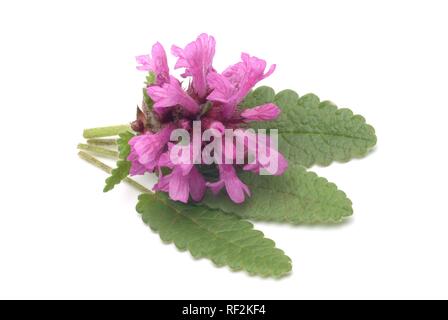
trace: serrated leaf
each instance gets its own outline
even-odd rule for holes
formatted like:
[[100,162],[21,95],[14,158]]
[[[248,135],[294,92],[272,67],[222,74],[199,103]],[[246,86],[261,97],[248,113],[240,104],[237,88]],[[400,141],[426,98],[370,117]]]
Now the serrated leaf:
[[253,229],[252,224],[237,217],[220,211],[201,206],[189,205],[171,201],[163,194],[150,195],[145,194],[140,196],[137,206],[137,211],[142,215],[143,221],[159,234],[163,242],[174,243],[181,251],[188,250],[196,258],[207,258],[213,261],[218,266],[228,266],[234,270],[245,270],[251,274],[269,277],[279,277],[291,272],[291,261],[282,250],[275,248],[275,243],[271,240],[264,237],[262,232]]
[[218,208],[224,212],[236,214],[241,217],[252,220],[277,222],[297,224],[337,223],[352,215],[352,204],[343,191],[338,190],[335,184],[329,182],[324,178],[320,177],[300,166],[290,166],[283,176],[261,176],[248,172],[242,172],[238,174],[242,181],[248,185],[251,191],[251,197],[247,198],[243,204],[236,204],[231,201],[226,194],[213,195],[208,193],[202,203],[211,208]]
[[121,160],[117,161],[117,167],[111,171],[111,176],[106,179],[106,185],[103,190],[103,192],[107,192],[111,190],[128,176],[131,167],[131,163],[128,161],[124,160]]
[[119,138],[117,139],[117,143],[119,154],[119,158],[125,160],[129,155],[131,150],[130,149],[129,141],[133,136],[134,138],[134,134],[128,131],[123,133],[119,134]]
[[111,190],[128,176],[131,168],[131,163],[126,159],[129,155],[131,150],[130,148],[129,141],[134,135],[133,133],[129,132],[125,132],[120,134],[118,140],[117,138],[117,143],[119,155],[120,160],[117,161],[117,167],[111,171],[111,176],[106,179],[106,185],[103,190],[103,192],[107,192]]
[[[362,116],[353,114],[349,109],[339,109],[332,103],[328,101],[321,102],[315,94],[308,94],[300,98],[294,91],[290,90],[281,91],[273,97],[271,88],[261,86],[246,97],[243,107],[251,107],[270,102],[275,102],[283,111],[276,121],[252,123],[253,128],[279,129],[279,149],[290,162],[309,167],[315,164],[326,166],[335,161],[345,162],[353,158],[362,157],[375,145],[377,140],[374,128],[366,123]],[[270,96],[271,100],[267,100]]]

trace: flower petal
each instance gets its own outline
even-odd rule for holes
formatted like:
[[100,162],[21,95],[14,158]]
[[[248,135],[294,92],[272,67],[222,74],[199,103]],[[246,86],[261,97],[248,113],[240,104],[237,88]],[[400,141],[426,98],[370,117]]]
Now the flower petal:
[[183,90],[179,81],[173,77],[171,77],[170,82],[165,84],[161,86],[151,86],[146,89],[148,94],[154,102],[154,109],[161,109],[178,105],[180,105],[182,108],[190,113],[195,114],[200,111],[200,107],[198,103],[192,98]]
[[169,186],[169,196],[172,200],[179,201],[184,202],[182,203],[187,203],[189,198],[189,176],[183,175],[181,168],[176,166],[170,175]]
[[256,134],[240,130],[235,130],[235,136],[241,139],[237,139],[238,143],[243,142],[248,154],[254,159],[253,163],[246,164],[243,168],[244,170],[259,173],[262,168],[264,170],[263,174],[276,175],[282,175],[286,170],[288,166],[288,162],[284,157],[277,149],[272,147],[272,137],[260,133]]
[[139,65],[137,67],[138,70],[143,71],[151,71],[150,64],[151,59],[149,55],[141,55],[136,57],[136,61]]
[[133,176],[138,175],[142,175],[151,170],[149,170],[143,165],[138,161],[138,155],[134,148],[132,147],[131,146],[131,151],[129,155],[127,160],[131,162],[130,175]]
[[132,162],[134,167],[136,171],[140,172],[139,164],[145,167],[148,171],[152,172],[154,170],[158,163],[159,158],[162,153],[164,148],[168,142],[172,131],[175,128],[171,125],[168,125],[156,133],[147,133],[133,137],[129,142],[132,151],[128,158],[128,160]]
[[190,43],[183,49],[176,46],[173,46],[171,51],[174,56],[178,57],[178,61],[176,63],[175,68],[187,68],[183,76],[192,76],[193,79],[192,84],[194,90],[200,98],[204,98],[207,93],[207,75],[212,69],[212,63],[215,52],[215,40],[213,37],[206,34],[201,34],[196,40]]
[[214,195],[217,195],[225,185],[223,180],[218,180],[220,181],[212,182],[208,182],[207,181],[206,186],[210,188],[210,189]]
[[159,180],[153,187],[153,191],[156,191],[169,192],[169,183],[171,176],[171,174],[165,175],[167,176],[162,176],[161,172],[159,175]]
[[197,201],[201,201],[204,196],[206,189],[206,182],[204,178],[200,172],[195,168],[197,167],[192,167],[192,168],[189,174],[189,188],[190,194],[193,200],[199,202]]
[[277,118],[281,112],[280,108],[274,104],[273,103],[269,103],[263,105],[252,108],[246,109],[241,113],[241,117],[248,121],[266,121],[273,120]]
[[220,180],[216,182],[211,183],[207,183],[207,185],[215,195],[225,186],[227,192],[231,200],[236,203],[240,203],[244,202],[245,198],[245,194],[250,196],[250,191],[248,187],[239,179],[233,166],[229,164],[220,164],[219,166]]
[[207,99],[211,101],[221,102],[223,103],[227,103],[231,102],[234,96],[236,91],[234,86],[227,78],[222,75],[215,72],[211,72],[207,77],[207,79],[209,86],[213,91],[208,95]]
[[236,99],[238,103],[242,101],[252,88],[260,81],[264,79],[273,73],[275,69],[275,65],[272,65],[266,74],[264,72],[266,68],[266,61],[258,58],[249,56],[247,53],[242,53],[241,57],[242,61],[241,63],[237,64],[237,67],[230,71],[224,72],[223,75],[230,78],[235,79],[232,81],[239,81],[235,84],[238,88],[237,99]]
[[265,73],[266,65],[266,61],[255,57],[251,57],[244,52],[241,56],[242,61],[228,68],[220,75],[214,72],[210,73],[207,79],[210,87],[213,91],[208,97],[209,100],[223,103],[222,115],[227,119],[232,117],[237,106],[246,96],[253,87],[260,81],[272,74],[275,69],[275,65],[271,66],[267,73]]
[[152,57],[148,55],[137,56],[136,59],[138,64],[137,69],[143,71],[151,71],[155,73],[156,77],[156,84],[161,85],[169,81],[169,70],[166,53],[162,45],[158,42],[153,45],[152,50],[152,54],[151,52]]

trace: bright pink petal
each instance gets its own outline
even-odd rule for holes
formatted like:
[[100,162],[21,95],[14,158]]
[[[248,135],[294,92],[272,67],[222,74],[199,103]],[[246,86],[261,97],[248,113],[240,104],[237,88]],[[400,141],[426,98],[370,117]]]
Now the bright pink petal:
[[211,72],[207,78],[209,86],[213,91],[208,95],[207,100],[225,103],[230,103],[233,98],[236,92],[235,88],[229,80],[225,77],[215,72]]
[[233,114],[236,108],[237,104],[236,97],[237,99],[237,90],[231,82],[225,77],[215,72],[213,72],[208,75],[208,82],[209,86],[212,91],[208,96],[206,100],[222,103],[222,115],[226,118],[230,118]]
[[247,164],[243,166],[243,170],[248,171],[250,171],[259,174],[261,169],[263,169],[270,175],[274,175],[276,176],[283,175],[285,171],[286,171],[288,167],[288,163],[287,161],[282,154],[278,153],[277,158],[278,156],[278,164],[275,170],[270,168],[272,167],[267,164],[263,164],[259,162],[257,162],[253,164]]
[[200,98],[204,98],[207,93],[207,75],[212,69],[212,63],[215,52],[215,39],[207,34],[201,34],[196,40],[188,44],[183,50],[176,46],[172,46],[172,54],[179,58],[174,68],[187,68],[183,76],[192,76],[193,80],[192,81],[193,88]]
[[214,195],[217,195],[225,185],[223,180],[218,180],[220,181],[212,182],[208,182],[207,181],[206,186],[210,188],[210,189]]
[[235,88],[239,87],[242,80],[245,76],[247,68],[243,62],[239,62],[235,64],[230,66],[222,72],[222,74]]
[[137,68],[138,70],[147,71],[151,71],[155,73],[156,77],[156,84],[161,85],[169,81],[169,70],[166,53],[162,45],[158,42],[152,46],[152,57],[148,55],[144,55],[136,57],[137,63],[140,64]]
[[241,114],[241,115],[245,120],[250,121],[266,121],[273,120],[277,118],[281,112],[280,108],[274,104],[273,103],[269,103],[267,104],[248,109],[245,109]]
[[157,166],[160,168],[165,167],[169,168],[173,168],[174,166],[172,162],[171,161],[170,156],[170,152],[168,151],[161,154],[158,160],[158,162]]
[[254,159],[254,163],[246,164],[243,168],[244,170],[259,173],[260,169],[264,169],[264,172],[271,175],[282,175],[286,170],[288,166],[288,162],[280,152],[272,147],[271,137],[263,134],[251,134],[247,132],[243,132],[242,130],[235,131],[235,136],[242,138],[244,133],[245,139],[243,143],[249,155],[251,155]]
[[208,79],[209,87],[213,90],[208,97],[209,100],[223,103],[222,115],[227,119],[231,118],[235,111],[236,107],[246,96],[253,87],[260,81],[264,79],[273,73],[275,69],[275,65],[272,65],[269,70],[265,74],[266,65],[266,61],[255,57],[251,57],[247,54],[243,53],[241,57],[242,61],[228,68],[220,75],[214,72],[209,74]]
[[250,196],[250,191],[248,187],[239,179],[233,166],[233,165],[223,164],[219,165],[220,180],[216,182],[206,184],[211,189],[214,194],[216,194],[225,186],[227,192],[231,200],[236,203],[242,203],[245,199],[245,195]]
[[131,151],[129,155],[127,160],[131,162],[130,175],[133,176],[138,175],[142,175],[149,171],[153,171],[151,170],[149,170],[143,165],[138,161],[138,155],[133,147],[131,147]]
[[170,174],[165,176],[162,176],[160,173],[159,175],[159,181],[153,187],[153,191],[156,191],[169,192],[169,184],[171,176]]
[[139,65],[137,67],[138,70],[143,71],[151,71],[150,64],[151,59],[149,55],[142,55],[136,57],[136,61]]
[[240,80],[238,84],[238,88],[237,101],[241,102],[253,87],[260,81],[264,79],[273,73],[275,69],[275,65],[271,66],[267,73],[264,73],[266,66],[266,61],[255,57],[250,57],[248,54],[244,53],[241,56],[242,61],[242,65],[239,67],[240,71]]
[[183,175],[181,168],[175,167],[170,175],[169,186],[169,196],[172,200],[179,201],[184,202],[182,203],[187,203],[189,198],[189,178],[187,174],[187,176]]
[[[184,56],[184,50],[181,48],[175,45],[174,44],[171,48],[171,52],[174,56],[178,57],[178,59],[176,63],[174,68],[176,69],[181,68],[188,68],[189,65],[187,61]],[[187,75],[186,75],[184,76],[189,76]]]
[[234,165],[219,165],[220,173],[220,178],[224,180],[226,190],[228,194],[232,201],[236,203],[240,203],[244,202],[245,198],[245,194],[250,196],[250,192],[248,187],[239,179],[233,166]]
[[204,196],[206,189],[206,181],[196,168],[193,166],[189,172],[186,174],[181,166],[174,166],[174,167],[171,173],[165,176],[159,175],[159,182],[154,186],[153,190],[158,191],[168,192],[170,199],[187,203],[190,195],[194,201],[200,201]]
[[162,153],[164,148],[168,142],[170,137],[171,132],[174,128],[170,125],[163,128],[158,132],[154,134],[152,133],[147,133],[133,137],[129,142],[132,151],[128,159],[128,160],[132,162],[134,167],[136,171],[140,170],[136,163],[137,162],[148,170],[152,172],[154,170],[158,163],[159,158]]
[[197,201],[201,201],[205,193],[206,189],[206,182],[204,178],[200,172],[195,168],[197,167],[193,167],[190,172],[189,175],[189,188],[190,194],[193,200],[199,202]]
[[190,113],[195,114],[199,112],[200,108],[197,102],[186,93],[182,88],[180,82],[173,77],[171,77],[170,82],[166,83],[162,86],[151,86],[146,89],[148,94],[154,102],[154,109],[161,109],[178,105]]
[[209,129],[213,129],[220,133],[220,135],[223,135],[225,133],[225,129],[226,129],[223,123],[219,121],[214,121],[209,125]]

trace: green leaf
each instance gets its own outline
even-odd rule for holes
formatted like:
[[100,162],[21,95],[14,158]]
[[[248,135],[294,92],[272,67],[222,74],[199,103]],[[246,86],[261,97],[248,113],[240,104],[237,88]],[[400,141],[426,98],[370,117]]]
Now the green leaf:
[[212,102],[209,101],[207,102],[202,105],[201,106],[201,111],[199,115],[199,117],[201,117],[206,114],[211,110],[213,106]]
[[145,104],[148,109],[151,109],[153,105],[153,101],[152,100],[149,96],[147,92],[146,88],[144,88],[142,89],[143,95],[143,100]]
[[289,167],[283,176],[261,176],[248,172],[239,172],[238,176],[248,185],[251,191],[251,196],[242,204],[234,204],[223,191],[217,197],[208,192],[202,203],[211,208],[218,208],[228,213],[232,213],[244,218],[261,221],[270,221],[297,224],[337,223],[352,215],[352,204],[343,191],[338,190],[335,184],[328,182],[325,178],[319,177],[314,172],[307,172],[305,168],[293,165]]
[[156,75],[153,71],[149,71],[145,79],[145,84],[148,86],[154,84],[156,80]]
[[106,179],[106,185],[103,190],[103,192],[107,192],[111,190],[128,176],[131,167],[131,163],[128,161],[124,160],[121,160],[117,161],[117,167],[111,171],[111,176]]
[[275,91],[271,88],[266,86],[262,86],[249,93],[244,100],[240,105],[240,106],[244,108],[248,108],[257,106],[272,102],[274,100],[275,96]]
[[117,140],[119,155],[120,160],[117,161],[117,167],[111,171],[111,176],[106,179],[106,185],[103,190],[103,192],[107,192],[113,189],[117,185],[121,183],[129,174],[131,166],[131,163],[127,159],[128,155],[129,156],[131,149],[130,150],[129,140],[135,135],[129,131],[119,134],[119,138]]
[[145,86],[142,90],[143,94],[143,101],[147,109],[151,109],[153,105],[153,101],[152,100],[149,96],[147,92],[147,87],[155,83],[156,81],[156,75],[153,71],[149,71],[145,79]]
[[133,136],[134,138],[134,134],[128,131],[123,133],[119,134],[119,138],[117,140],[118,149],[119,153],[119,158],[125,160],[129,155],[131,150],[130,149],[129,141]]
[[271,240],[264,237],[263,233],[254,229],[252,224],[237,217],[220,211],[200,206],[183,204],[169,200],[165,194],[158,193],[154,195],[146,194],[140,196],[137,206],[137,211],[142,215],[143,221],[159,234],[163,242],[173,243],[182,251],[187,250],[196,258],[207,258],[211,260],[218,266],[226,265],[235,270],[245,270],[251,274],[269,277],[279,277],[291,272],[291,259],[285,255],[283,251],[275,247],[275,243]]
[[283,111],[276,121],[252,123],[253,128],[278,129],[279,137],[279,149],[290,162],[309,167],[315,164],[326,166],[335,161],[345,162],[351,159],[364,156],[377,142],[374,128],[366,123],[362,116],[353,114],[349,109],[339,109],[332,103],[328,101],[321,102],[315,94],[308,94],[300,97],[293,90],[284,90],[273,96],[273,89],[266,87],[260,87],[248,95],[243,103],[242,108],[252,107],[270,102],[277,104]]

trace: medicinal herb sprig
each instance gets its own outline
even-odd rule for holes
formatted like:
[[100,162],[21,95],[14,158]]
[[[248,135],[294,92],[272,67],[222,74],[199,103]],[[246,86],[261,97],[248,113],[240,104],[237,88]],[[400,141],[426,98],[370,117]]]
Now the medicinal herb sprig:
[[[159,233],[163,241],[174,243],[181,250],[188,250],[195,257],[209,258],[217,265],[268,277],[281,277],[291,271],[291,260],[247,220],[298,224],[337,223],[352,215],[352,203],[336,185],[306,169],[314,165],[328,165],[335,161],[343,162],[366,155],[376,143],[375,131],[362,117],[311,94],[300,96],[292,90],[275,91],[267,86],[254,87],[274,72],[275,64],[268,67],[264,60],[243,53],[240,61],[221,72],[214,68],[215,42],[213,37],[203,34],[183,48],[172,46],[171,51],[176,58],[175,69],[183,69],[182,82],[170,73],[165,50],[159,42],[154,45],[151,54],[137,57],[138,69],[147,72],[142,103],[133,122],[128,125],[88,129],[83,132],[88,144],[79,144],[81,157],[110,174],[106,181],[105,192],[110,191],[123,180],[142,192],[136,207],[146,224]],[[151,190],[129,177],[147,173],[157,174],[158,180]],[[116,168],[112,169],[87,153],[118,159]]]

